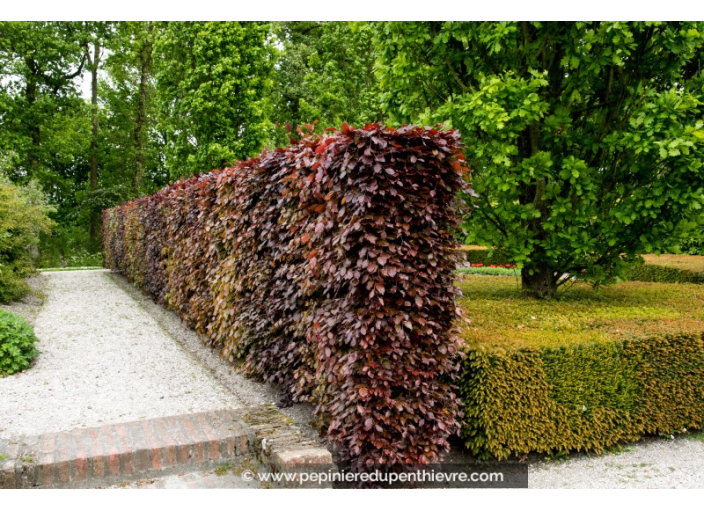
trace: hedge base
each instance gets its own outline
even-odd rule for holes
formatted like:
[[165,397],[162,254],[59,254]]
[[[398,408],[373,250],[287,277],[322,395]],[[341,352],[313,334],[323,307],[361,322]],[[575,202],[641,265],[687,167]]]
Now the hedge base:
[[473,349],[466,354],[461,379],[461,398],[464,404],[464,422],[460,435],[471,452],[484,458],[495,457],[501,459],[533,452],[546,454],[574,451],[598,453],[620,442],[636,440],[646,435],[679,433],[704,426],[704,349],[700,335],[684,335],[558,348],[528,348],[511,351],[497,348]]

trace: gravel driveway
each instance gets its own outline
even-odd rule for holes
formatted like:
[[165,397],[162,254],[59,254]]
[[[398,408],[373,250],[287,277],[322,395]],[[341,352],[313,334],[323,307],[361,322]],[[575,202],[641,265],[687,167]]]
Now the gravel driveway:
[[105,270],[47,273],[48,283],[46,302],[35,320],[35,332],[40,341],[37,345],[40,354],[33,367],[22,373],[0,379],[0,437],[28,435],[173,415],[241,406],[240,401],[179,346],[140,305],[114,283]]

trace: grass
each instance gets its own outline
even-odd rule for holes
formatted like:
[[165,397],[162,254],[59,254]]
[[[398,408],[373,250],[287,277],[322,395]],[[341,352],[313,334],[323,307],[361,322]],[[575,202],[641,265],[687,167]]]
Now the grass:
[[463,324],[461,335],[470,347],[495,347],[508,348],[558,346],[650,337],[663,334],[688,333],[701,334],[704,330],[704,286],[693,284],[672,284],[641,282],[624,282],[594,290],[589,284],[577,283],[566,293],[551,301],[541,301],[521,297],[520,280],[516,278],[486,278],[481,275],[458,275],[457,283],[463,294],[459,301],[469,321]]
[[684,436],[689,439],[704,442],[704,431],[698,431],[693,433],[688,436]]
[[214,473],[218,476],[224,476],[229,471],[235,467],[233,465],[229,463],[225,463],[215,468]]
[[692,255],[676,255],[672,254],[656,255],[643,255],[646,264],[656,265],[678,269],[700,273],[704,272],[704,256]]
[[486,250],[487,248],[483,246],[477,245],[463,245],[459,248],[461,251],[480,250]]

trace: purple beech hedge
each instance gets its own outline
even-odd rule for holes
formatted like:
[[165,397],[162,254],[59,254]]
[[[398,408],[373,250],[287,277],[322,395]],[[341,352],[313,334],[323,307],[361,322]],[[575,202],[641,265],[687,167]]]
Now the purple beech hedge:
[[459,208],[458,192],[464,189],[464,164],[458,132],[410,126],[396,130],[371,123],[360,130],[345,125],[322,136],[311,134],[285,148],[186,180],[103,213],[104,258],[106,267],[123,274],[156,301],[167,305],[230,361],[242,360],[245,373],[279,386],[292,401],[312,401],[322,430],[340,453],[341,459],[357,469],[381,465],[425,464],[438,461],[449,450],[448,436],[458,431],[459,406],[454,383],[458,368],[457,312],[453,276]]

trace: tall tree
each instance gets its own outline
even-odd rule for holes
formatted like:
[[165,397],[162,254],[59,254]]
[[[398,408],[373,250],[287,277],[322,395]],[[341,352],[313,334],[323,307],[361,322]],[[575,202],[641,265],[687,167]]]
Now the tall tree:
[[[338,126],[345,122],[354,125],[363,125],[369,122],[383,121],[384,117],[379,98],[380,91],[374,69],[373,27],[365,23],[301,21],[277,22],[274,26],[274,35],[280,48],[274,75],[274,86],[272,90],[272,120],[278,124],[296,126],[313,123],[316,119],[321,127]],[[276,141],[287,144],[288,136],[279,134]]]
[[90,237],[94,240],[98,239],[100,231],[100,213],[102,208],[96,199],[98,188],[99,142],[99,96],[98,77],[107,47],[114,36],[114,28],[111,22],[86,22],[84,28],[86,35],[84,43],[85,57],[87,64],[87,68],[90,73],[91,81],[91,131],[90,154],[90,170],[88,188],[90,224]]
[[269,24],[257,22],[170,22],[160,26],[154,45],[157,82],[156,87],[160,116],[160,126],[166,135],[166,165],[173,178],[221,167],[232,162],[260,152],[268,128],[267,103],[265,99],[271,87],[270,73],[273,66],[273,50],[268,41]]
[[643,22],[512,23],[432,22],[424,23],[377,23],[376,36],[385,102],[398,122],[445,122],[462,131],[472,171],[472,183],[477,196],[471,199],[474,210],[467,223],[471,240],[499,248],[523,265],[522,284],[525,296],[552,297],[567,280],[564,275],[584,272],[597,282],[608,281],[626,261],[642,253],[662,251],[676,234],[693,226],[693,218],[704,201],[704,139],[702,58],[704,47],[704,25],[700,22],[671,23]]
[[50,164],[52,156],[45,148],[46,141],[57,134],[47,129],[54,117],[78,106],[75,80],[80,76],[86,63],[86,56],[83,47],[85,37],[84,26],[78,22],[0,22],[0,91],[5,98],[0,116],[2,124],[1,141],[6,149],[14,152],[17,160],[11,172],[13,179],[25,182],[39,175]]
[[149,81],[151,76],[154,30],[153,21],[139,23],[136,37],[137,45],[137,63],[139,71],[139,79],[138,100],[134,132],[135,154],[135,173],[133,181],[133,190],[136,195],[140,194],[146,161],[146,143],[148,124],[148,103],[151,90]]
[[152,62],[153,44],[157,29],[154,22],[120,22],[116,29],[116,35],[112,40],[113,51],[107,56],[104,67],[105,75],[101,83],[104,118],[102,161],[103,167],[102,187],[112,190],[111,196],[120,197],[124,200],[152,191],[168,183],[168,175],[165,171],[162,159],[163,147],[163,137],[157,129],[155,97],[155,80]]

